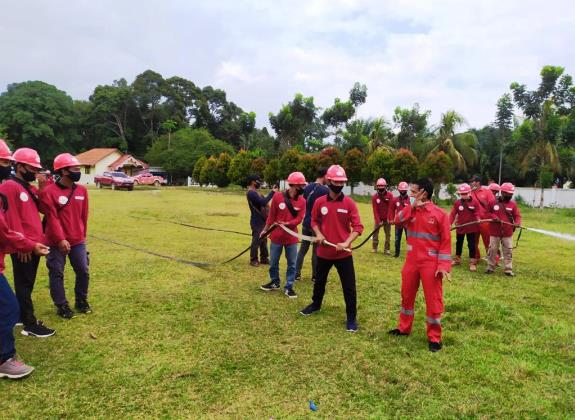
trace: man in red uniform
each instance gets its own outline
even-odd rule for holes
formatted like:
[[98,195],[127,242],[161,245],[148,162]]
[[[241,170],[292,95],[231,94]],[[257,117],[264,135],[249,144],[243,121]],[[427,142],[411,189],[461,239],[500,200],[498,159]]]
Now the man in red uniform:
[[487,274],[492,274],[497,264],[497,254],[501,245],[503,249],[504,267],[504,274],[508,276],[513,277],[512,265],[513,233],[516,227],[521,226],[521,215],[516,203],[512,199],[515,189],[512,183],[506,182],[501,185],[501,195],[496,202],[491,205],[490,210],[490,217],[494,220],[489,224],[491,237],[488,258],[488,267],[485,272]]
[[[317,275],[312,298],[312,303],[299,312],[303,315],[309,315],[320,310],[330,269],[335,265],[339,275],[342,286],[346,308],[347,321],[346,328],[348,332],[356,332],[358,328],[356,319],[357,307],[356,282],[352,254],[350,248],[353,241],[364,231],[355,202],[343,194],[342,190],[347,179],[344,169],[338,165],[332,165],[325,174],[328,182],[329,193],[317,199],[312,210],[312,220],[311,225],[319,245],[317,249]],[[335,246],[328,245],[323,241],[328,241]]]
[[442,287],[442,279],[448,276],[451,268],[451,240],[449,218],[445,212],[430,201],[433,193],[433,184],[429,179],[423,178],[412,184],[410,203],[403,210],[396,214],[395,223],[405,223],[408,243],[406,260],[402,272],[402,301],[398,328],[388,331],[393,335],[407,335],[411,333],[414,315],[414,304],[420,282],[422,282],[426,305],[426,313],[427,333],[430,351],[435,352],[442,349],[441,338],[442,331],[441,322],[441,315],[444,309]]
[[[471,195],[476,200],[479,205],[479,210],[478,215],[480,219],[485,219],[489,218],[489,209],[490,205],[494,200],[491,192],[486,188],[481,185],[481,177],[478,175],[474,175],[470,182],[472,190]],[[481,223],[479,226],[479,234],[476,238],[476,259],[478,260],[481,258],[480,253],[479,242],[480,238],[482,239],[486,252],[489,250],[489,223]]]
[[456,227],[456,254],[451,265],[460,265],[464,239],[467,237],[467,241],[469,252],[469,270],[473,272],[477,271],[477,259],[475,258],[476,252],[476,237],[479,233],[479,205],[475,199],[470,194],[471,188],[466,182],[458,187],[458,191],[460,198],[454,204],[450,214],[450,224],[456,223],[457,226],[466,225],[461,227]]
[[[391,224],[389,219],[390,209],[393,200],[393,196],[391,192],[387,191],[387,181],[383,178],[379,178],[376,183],[377,192],[372,197],[372,206],[374,217],[374,224],[376,229],[379,226],[383,227],[385,236],[384,253],[386,255],[390,255],[390,231]],[[376,254],[379,241],[379,230],[376,230],[372,237],[372,245],[373,247],[372,252]]]
[[[389,220],[393,222],[397,213],[403,209],[409,201],[408,191],[410,186],[404,181],[399,183],[397,188],[399,193],[398,197],[394,197],[389,210]],[[405,231],[405,227],[401,224],[395,224],[395,251],[394,256],[395,258],[399,257],[400,253],[402,233]]]
[[[6,220],[10,229],[21,233],[35,243],[44,243],[44,238],[42,225],[38,211],[38,202],[37,189],[31,183],[36,179],[36,175],[41,167],[39,154],[34,150],[29,148],[20,148],[14,152],[13,156],[15,163],[15,175],[3,183],[0,187],[0,193],[5,194],[8,204],[8,209],[6,213]],[[32,299],[32,293],[34,286],[40,257],[30,252],[19,252],[11,254],[13,266],[14,282],[16,294],[20,308],[21,320],[25,326],[21,332],[25,336],[44,338],[54,335],[55,331],[47,327],[35,317]]]
[[[5,377],[12,379],[22,378],[30,374],[35,369],[25,364],[16,357],[15,341],[13,333],[14,328],[20,317],[18,302],[4,274],[4,254],[14,252],[33,253],[38,256],[48,254],[48,248],[44,245],[30,240],[20,233],[10,230],[4,216],[8,205],[6,197],[0,194],[0,318],[0,378]],[[5,142],[0,139],[0,182],[10,177],[12,157],[11,153]]]
[[497,200],[497,198],[500,192],[501,188],[499,185],[499,184],[492,182],[494,183],[490,183],[488,188],[492,194],[494,200]]
[[45,214],[46,226],[45,231],[47,242],[51,249],[47,259],[47,266],[49,273],[51,297],[57,309],[57,314],[64,319],[71,319],[74,315],[66,298],[64,283],[64,271],[67,255],[76,275],[75,288],[75,308],[82,313],[91,313],[91,308],[87,301],[89,281],[88,254],[86,248],[86,240],[88,213],[88,195],[85,187],[76,183],[81,177],[81,167],[79,161],[69,153],[64,153],[57,156],[54,160],[54,171],[59,175],[59,179],[56,183],[46,186],[40,193],[40,209]]
[[[288,177],[287,181],[289,188],[282,193],[277,191],[272,198],[269,214],[261,236],[265,235],[267,231],[272,225],[283,224],[289,229],[297,233],[297,227],[302,221],[305,215],[306,203],[302,195],[306,182],[304,175],[300,172],[293,172]],[[266,292],[280,289],[279,262],[283,249],[285,248],[287,264],[285,294],[289,298],[298,298],[293,288],[296,272],[297,245],[298,239],[277,226],[270,234],[270,265],[269,270],[270,282],[259,287]]]

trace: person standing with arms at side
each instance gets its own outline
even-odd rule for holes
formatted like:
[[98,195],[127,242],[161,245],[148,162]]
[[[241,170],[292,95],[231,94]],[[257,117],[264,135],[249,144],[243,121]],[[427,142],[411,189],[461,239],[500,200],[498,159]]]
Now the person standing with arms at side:
[[[326,181],[325,178],[327,169],[322,168],[318,170],[316,181],[309,184],[304,188],[303,196],[306,201],[306,213],[302,223],[302,235],[313,236],[314,233],[311,227],[311,214],[315,201],[320,197],[328,194],[329,190],[325,185]],[[296,280],[301,280],[301,271],[304,259],[310,247],[310,242],[306,241],[302,241],[298,253],[296,263]],[[317,254],[316,256],[317,243],[312,243],[312,282],[315,282],[317,267]]]
[[[392,206],[393,196],[391,192],[387,191],[387,181],[383,178],[379,178],[376,183],[376,193],[372,195],[372,206],[374,217],[374,228],[383,227],[385,237],[384,250],[384,255],[390,255],[390,237],[391,223],[389,219],[390,211],[390,207]],[[376,229],[372,237],[372,252],[376,253],[378,248],[379,238],[379,229]]]
[[[257,191],[261,186],[261,178],[254,174],[247,177],[248,186],[247,199],[251,214],[250,219],[250,224],[252,232],[252,239],[250,253],[250,265],[256,267],[262,264],[269,264],[269,257],[267,245],[267,238],[259,238],[262,232],[268,215],[267,204],[278,190],[275,185],[265,198]],[[258,248],[260,256],[258,260]]]
[[[31,241],[18,232],[10,231],[4,216],[8,205],[6,197],[0,194],[0,378],[5,377],[12,379],[18,379],[28,375],[35,369],[16,358],[14,328],[19,319],[20,315],[18,302],[4,274],[4,254],[14,252],[33,253],[39,256],[48,254],[48,247],[42,244]],[[0,139],[0,183],[10,176],[12,158],[10,150],[4,141]]]
[[[394,222],[396,214],[404,208],[409,202],[409,198],[408,194],[409,186],[405,180],[399,183],[397,188],[399,193],[398,197],[394,197],[389,209],[389,220]],[[394,257],[398,258],[400,254],[402,234],[405,230],[405,227],[401,224],[395,224],[395,250]]]
[[449,218],[445,212],[430,201],[435,187],[428,178],[422,178],[411,185],[411,192],[410,203],[401,211],[396,214],[395,223],[405,223],[408,241],[406,259],[402,270],[401,305],[398,328],[389,331],[390,335],[406,336],[411,334],[414,316],[414,305],[420,282],[422,283],[426,306],[426,319],[428,343],[428,347],[431,352],[436,352],[442,349],[442,337],[441,316],[444,310],[442,284],[443,279],[449,276],[451,268],[451,239]]
[[[317,276],[313,292],[312,303],[299,312],[306,317],[321,309],[327,281],[330,270],[335,265],[341,282],[346,308],[346,328],[349,333],[358,331],[357,318],[357,304],[356,281],[351,245],[354,240],[363,232],[364,228],[361,222],[356,204],[351,198],[344,195],[342,190],[347,180],[345,171],[340,165],[332,165],[328,170],[326,176],[330,191],[328,195],[320,197],[315,203],[312,212],[312,227],[319,245],[317,249],[318,262],[317,269]],[[336,246],[327,245],[323,241],[328,241]]]
[[[305,200],[302,195],[306,182],[304,175],[300,172],[293,172],[288,177],[287,181],[289,188],[282,193],[278,192],[273,196],[268,217],[262,235],[273,225],[281,224],[286,226],[289,229],[297,233],[297,227],[302,221],[305,214]],[[285,295],[289,298],[297,298],[297,295],[293,288],[295,277],[298,238],[291,235],[280,227],[276,227],[270,234],[270,265],[269,270],[270,282],[259,287],[265,291],[271,291],[280,289],[279,262],[283,250],[285,247],[287,265],[286,276]]]
[[504,274],[511,277],[515,276],[512,269],[513,234],[516,227],[521,227],[521,215],[516,202],[512,200],[515,188],[512,183],[506,182],[501,185],[501,194],[496,202],[491,205],[490,212],[490,217],[494,220],[489,224],[491,237],[488,258],[488,267],[485,272],[487,274],[492,274],[497,264],[497,255],[501,245],[503,249],[504,269]]
[[[13,156],[15,163],[15,175],[0,185],[0,192],[6,196],[8,204],[8,210],[6,214],[6,220],[11,230],[19,232],[36,243],[44,243],[44,237],[39,212],[37,190],[31,183],[36,179],[36,175],[41,168],[40,157],[35,150],[28,148],[20,148],[14,152]],[[35,317],[32,296],[40,257],[29,252],[19,252],[11,254],[13,267],[15,291],[20,308],[21,318],[24,327],[21,333],[26,336],[45,338],[54,335],[55,330],[47,327]]]
[[457,223],[458,226],[463,225],[467,226],[456,227],[456,254],[451,265],[461,265],[461,257],[463,249],[463,244],[466,237],[469,253],[469,270],[473,272],[477,271],[477,259],[475,258],[476,252],[475,248],[476,244],[476,237],[479,233],[479,204],[470,196],[471,188],[468,184],[464,183],[458,187],[458,191],[460,198],[454,204],[450,213],[450,224]]
[[67,256],[75,273],[75,309],[82,313],[91,313],[92,310],[88,302],[89,272],[89,261],[86,246],[87,223],[89,210],[88,201],[88,194],[85,187],[77,184],[81,176],[81,167],[79,161],[69,153],[63,153],[54,158],[54,171],[60,177],[57,182],[47,186],[40,192],[40,210],[44,213],[46,222],[45,231],[47,243],[50,247],[50,252],[47,258],[47,267],[49,271],[50,291],[53,302],[57,309],[57,315],[65,319],[70,319],[75,316],[66,298],[64,283],[64,270]]
[[[480,219],[489,219],[489,210],[490,206],[494,201],[492,193],[486,188],[481,185],[481,177],[478,175],[473,175],[470,182],[472,190],[471,195],[477,202],[479,205],[479,211],[478,215]],[[479,233],[476,238],[476,258],[478,262],[481,257],[479,242],[482,239],[486,253],[488,252],[490,240],[490,233],[489,223],[479,223]]]

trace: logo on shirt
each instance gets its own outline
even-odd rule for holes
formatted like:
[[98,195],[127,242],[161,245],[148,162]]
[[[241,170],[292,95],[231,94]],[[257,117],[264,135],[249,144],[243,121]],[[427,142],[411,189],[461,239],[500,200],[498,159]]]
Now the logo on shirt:
[[396,206],[400,206],[400,203],[398,202],[396,202]]
[[493,209],[496,211],[498,211],[500,207],[498,206],[500,205],[494,205]]
[[324,215],[324,216],[328,214],[328,208],[326,206],[322,206],[320,210],[322,215]]
[[278,207],[279,207],[280,210],[284,210],[286,208],[286,204],[283,202],[281,203],[280,203]]
[[19,196],[20,200],[23,202],[27,202],[29,199],[29,197],[27,193],[23,192],[21,192]]
[[63,205],[64,205],[68,202],[68,198],[67,197],[62,195],[58,197],[58,202]]
[[463,211],[464,209],[464,207],[460,205],[459,208],[458,206],[459,211]]
[[378,197],[378,199],[376,199],[376,203],[379,204],[381,203],[381,201]]

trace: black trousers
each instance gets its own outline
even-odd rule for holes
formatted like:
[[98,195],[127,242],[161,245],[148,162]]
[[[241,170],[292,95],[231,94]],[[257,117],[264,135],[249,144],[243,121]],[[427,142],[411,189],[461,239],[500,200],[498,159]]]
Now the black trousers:
[[353,257],[350,256],[345,258],[333,260],[317,257],[317,270],[312,299],[314,307],[321,308],[326,286],[328,275],[331,268],[335,265],[339,275],[343,291],[346,308],[347,320],[356,320],[357,307],[356,282],[353,261]]
[[263,230],[264,226],[251,226],[252,230],[252,239],[250,253],[250,261],[258,261],[258,248],[260,255],[260,261],[265,261],[269,259],[269,255],[267,245],[267,237],[260,240],[259,236]]
[[32,294],[36,278],[40,257],[33,254],[31,261],[24,263],[19,260],[17,254],[11,254],[11,257],[13,265],[13,272],[15,292],[20,309],[20,316],[21,320],[26,327],[36,323],[36,318],[34,314],[34,309],[32,299]]
[[465,234],[456,234],[456,255],[461,257],[463,249],[463,244],[465,237],[467,237],[467,241],[469,253],[469,258],[475,258],[476,246],[476,238],[479,233],[469,233]]

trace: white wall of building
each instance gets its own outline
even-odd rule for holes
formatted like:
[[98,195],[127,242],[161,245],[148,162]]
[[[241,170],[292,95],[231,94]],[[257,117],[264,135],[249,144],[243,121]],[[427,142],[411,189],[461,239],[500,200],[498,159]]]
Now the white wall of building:
[[82,171],[82,175],[79,183],[83,185],[95,185],[94,178],[97,175],[102,175],[104,171],[108,171],[108,166],[123,155],[119,152],[113,152],[98,162],[97,162],[95,166],[88,167],[84,167]]

